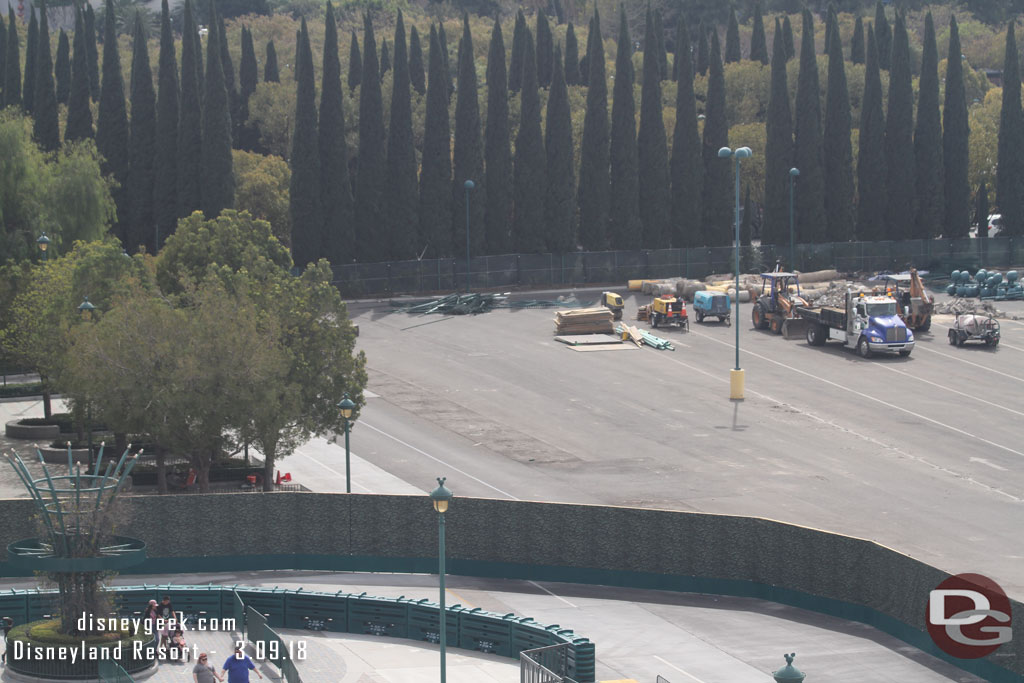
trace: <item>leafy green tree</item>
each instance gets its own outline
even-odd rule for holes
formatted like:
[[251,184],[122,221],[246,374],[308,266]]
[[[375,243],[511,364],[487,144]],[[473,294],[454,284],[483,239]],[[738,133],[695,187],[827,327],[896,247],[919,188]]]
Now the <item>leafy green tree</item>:
[[517,93],[520,89],[522,81],[522,68],[524,58],[526,22],[521,8],[516,15],[514,26],[509,71],[509,90]]
[[546,249],[553,253],[565,253],[574,250],[576,242],[573,230],[575,182],[571,112],[567,86],[564,76],[560,46],[556,46],[554,54],[554,72],[547,105],[545,139],[547,189],[545,202],[546,234]]
[[544,12],[538,12],[536,22],[536,59],[539,87],[547,89],[550,85],[553,72],[553,40],[549,23]]
[[696,61],[696,73],[702,76],[706,76],[708,71],[710,58],[707,34],[708,30],[702,20],[698,28],[697,56]]
[[[1021,235],[1024,228],[1024,165],[1019,157],[1024,141],[1024,117],[1021,110],[1021,83],[1018,52],[1016,44],[1014,22],[1010,21],[1007,29],[1001,112],[998,141],[997,190],[996,199],[1001,213],[1006,235],[1013,236]],[[979,221],[979,235],[984,231]],[[987,213],[982,220],[987,224]]]
[[415,24],[410,30],[409,62],[410,82],[414,90],[421,95],[425,95],[426,91],[426,81],[422,51],[421,41]]
[[576,85],[580,84],[580,71],[577,40],[573,25],[571,22],[567,24],[564,63],[564,69],[563,71],[567,85]]
[[733,212],[731,199],[732,171],[730,160],[717,157],[719,149],[728,146],[728,127],[725,114],[725,85],[724,72],[717,33],[712,32],[710,51],[709,77],[702,154],[705,167],[704,195],[702,204],[705,246],[723,246],[729,244],[731,232],[729,228]]
[[35,101],[34,90],[36,82],[36,63],[38,59],[39,51],[38,41],[39,35],[37,16],[35,12],[30,12],[30,18],[27,31],[24,75],[22,86],[22,107],[28,113],[34,112]]
[[546,171],[546,158],[543,135],[541,129],[541,105],[538,91],[536,54],[531,33],[527,27],[524,31],[524,46],[522,72],[520,122],[515,144],[513,201],[514,205],[513,234],[517,253],[542,253],[546,247],[545,222],[545,200],[547,184]]
[[955,16],[951,16],[943,115],[943,146],[945,198],[945,225],[943,236],[950,238],[967,237],[969,228],[970,199],[967,179],[968,171],[968,129],[967,109],[959,28]]
[[[332,263],[338,264],[352,260],[351,248],[355,241],[354,220],[354,208],[348,166],[349,157],[345,133],[344,101],[336,24],[333,6],[328,2],[324,46],[319,123],[319,177],[320,203],[323,213],[323,242],[317,246],[321,253]],[[293,166],[299,161],[293,154],[292,159]],[[397,44],[395,57],[399,57]]]
[[588,87],[581,147],[581,157],[578,192],[579,240],[584,249],[597,251],[606,249],[609,243],[607,228],[609,218],[610,158],[607,88],[603,42],[599,38],[601,33],[599,15],[595,7],[588,39]]
[[857,240],[874,241],[884,238],[887,172],[884,133],[885,123],[882,102],[882,94],[878,58],[878,50],[873,27],[868,27],[865,84],[859,131],[857,224]]
[[131,111],[129,151],[129,170],[127,194],[131,203],[130,223],[126,232],[128,239],[125,245],[130,250],[142,245],[155,252],[156,243],[154,227],[154,201],[155,175],[154,162],[156,150],[156,99],[145,31],[141,16],[137,16],[135,32],[133,39],[133,52],[130,85]]
[[468,14],[464,14],[464,29],[458,52],[458,93],[455,112],[452,189],[452,233],[456,244],[462,241],[454,237],[462,234],[466,217],[466,194],[463,183],[467,180],[473,180],[476,186],[469,204],[469,212],[471,253],[479,255],[484,251],[484,217],[486,188],[484,173],[483,150],[476,72],[473,55],[473,46]]
[[450,188],[451,180],[450,133],[447,100],[447,80],[437,31],[432,25],[430,36],[429,59],[429,78],[427,95],[420,189],[420,243],[426,246],[426,253],[432,258],[451,257],[452,251]]
[[863,18],[858,16],[855,22],[853,34],[851,39],[850,60],[853,64],[865,64],[865,50],[864,46],[865,42],[863,24]]
[[60,29],[55,64],[55,74],[56,96],[58,104],[68,104],[70,89],[71,68],[70,57],[70,48],[69,39],[63,29]]
[[906,151],[913,148],[913,97],[909,45],[904,19],[901,13],[897,12],[893,34],[885,144],[888,174],[887,193],[888,202],[887,219],[887,235],[889,239],[909,239],[913,233],[916,214],[915,159]]
[[725,63],[737,62],[741,60],[741,52],[738,23],[735,10],[733,8],[730,13],[726,34],[725,53]]
[[[662,103],[660,58],[656,51],[644,51],[643,76],[639,132],[637,136],[640,218],[643,229],[643,240],[646,247],[658,249],[667,247],[670,243],[669,227],[670,223],[669,172],[666,134],[662,114]],[[656,44],[656,27],[652,11],[648,8],[644,46]]]
[[199,61],[198,29],[194,19],[192,0],[185,0],[182,40],[181,79],[181,94],[178,124],[177,185],[178,217],[187,216],[201,207],[202,195],[201,173],[202,163],[202,116],[199,75],[201,68]]
[[44,151],[56,151],[60,146],[58,107],[56,98],[50,42],[45,0],[41,0],[39,34],[37,38],[37,60],[35,66],[35,77],[36,81],[34,89],[35,102],[32,109],[34,116],[34,136]]
[[91,97],[93,101],[98,101],[101,93],[101,87],[97,41],[97,37],[95,25],[95,15],[91,4],[85,2],[84,18],[86,46],[88,58],[88,68]]
[[389,258],[403,260],[415,258],[419,254],[416,248],[418,217],[418,181],[412,122],[411,81],[407,55],[403,13],[399,10],[396,25],[394,40],[395,67],[393,76],[387,152],[387,176],[390,184],[389,199],[385,206],[387,221],[387,239],[389,243]]
[[795,165],[800,171],[800,190],[796,197],[795,210],[796,235],[801,242],[824,242],[826,228],[824,175],[823,171],[820,96],[817,60],[815,54],[813,20],[809,10],[803,11],[802,45],[800,55],[800,67],[797,90],[794,126],[794,153]]
[[90,138],[94,136],[90,103],[89,80],[87,61],[88,57],[85,43],[86,39],[86,33],[84,29],[84,18],[81,9],[75,8],[75,24],[71,82],[68,104],[67,120],[65,130],[65,142]]
[[[384,224],[385,216],[384,212],[386,169],[384,118],[375,40],[371,18],[368,14],[364,17],[364,53],[363,57],[359,107],[358,161],[355,190],[355,260],[366,261],[381,261],[386,259],[387,245],[380,243],[377,228]],[[446,173],[444,187],[446,191],[449,177]]]
[[364,70],[357,35],[353,28],[350,38],[350,52],[349,61],[348,84],[350,90],[354,92],[357,87],[361,84]]
[[510,144],[508,92],[506,80],[505,51],[500,21],[495,20],[492,31],[488,55],[486,80],[488,93],[484,143],[485,167],[485,249],[488,254],[502,254],[511,250],[510,223],[512,204],[512,162]]
[[788,14],[783,18],[782,31],[783,44],[787,57],[787,61],[795,56],[795,46],[792,27]]
[[889,70],[891,63],[891,56],[893,40],[892,28],[889,25],[882,1],[878,0],[876,1],[874,29],[879,57],[879,65],[882,70]]
[[851,135],[852,122],[847,81],[838,24],[833,22],[831,28],[832,34],[828,65],[828,79],[823,141],[824,147],[824,172],[825,212],[827,232],[826,241],[848,241],[854,233],[854,214],[853,210],[854,186]]
[[234,207],[234,179],[232,171],[232,128],[229,93],[223,70],[224,64],[220,42],[226,39],[219,28],[215,28],[220,22],[211,22],[208,38],[208,48],[202,117],[203,124],[202,129],[201,179],[202,185],[201,205],[204,214],[211,219],[215,217],[223,210]]
[[703,241],[701,222],[702,214],[701,204],[703,195],[704,169],[701,157],[701,141],[698,126],[690,51],[684,44],[680,49],[679,42],[689,35],[684,14],[680,13],[676,31],[677,41],[676,59],[678,80],[677,87],[676,114],[671,161],[671,218],[673,229],[671,243],[673,247],[688,247],[699,246]]
[[913,238],[924,239],[936,236],[941,232],[944,221],[942,141],[939,99],[938,61],[936,39],[932,16],[930,12],[926,15],[919,86],[919,95],[914,143],[916,174],[917,212]]
[[[322,254],[325,242],[324,227],[324,216],[321,209],[321,157],[325,153],[322,136],[318,150],[318,134],[313,62],[306,19],[301,20],[300,39],[296,60],[297,86],[295,121],[291,160],[290,214],[292,226],[292,256],[296,267],[302,268],[317,261]],[[331,30],[334,26],[332,7],[328,4],[327,34],[325,38],[325,53],[329,53],[332,46]],[[334,76],[325,65],[325,79]],[[336,34],[333,45],[336,49]]]
[[382,41],[380,64],[380,77],[382,81],[387,72],[391,70],[391,57],[386,39],[385,37]]
[[264,74],[264,82],[279,83],[280,79],[278,61],[276,51],[273,40],[271,40],[267,43],[266,50],[266,60]]
[[107,3],[105,15],[103,70],[102,84],[97,123],[96,140],[97,148],[105,160],[104,172],[111,174],[118,185],[113,194],[117,209],[118,222],[115,228],[115,233],[125,246],[129,246],[127,231],[131,214],[131,200],[126,191],[130,164],[129,145],[130,133],[125,101],[124,86],[118,49],[113,3]]
[[274,155],[265,155],[239,150],[233,150],[233,168],[236,179],[236,206],[239,212],[247,211],[255,218],[269,222],[274,235],[282,244],[291,247],[290,195],[290,185],[291,173],[287,162],[282,158]]
[[178,213],[177,179],[177,157],[179,114],[179,85],[177,64],[168,1],[162,0],[160,47],[158,66],[158,89],[156,103],[156,116],[153,194],[153,221],[156,227],[152,252],[158,252],[167,236],[175,230]]
[[9,8],[9,19],[7,27],[7,37],[5,49],[5,65],[3,93],[4,97],[3,104],[8,107],[21,105],[21,83],[20,50],[19,38],[13,4]]
[[[794,157],[792,117],[788,90],[785,48],[782,40],[774,40],[773,45],[773,55],[771,69],[771,90],[766,125],[765,178],[764,201],[765,206],[763,226],[761,236],[763,244],[781,245],[788,241],[789,210],[789,170]],[[781,36],[781,23],[776,18],[775,35]]]
[[763,21],[763,13],[760,0],[757,0],[754,5],[753,22],[753,27],[751,39],[750,58],[753,61],[757,61],[765,65],[769,64],[769,57],[766,38]]
[[638,156],[636,130],[636,117],[633,91],[635,78],[631,59],[633,42],[630,36],[624,6],[620,6],[620,20],[613,92],[610,153],[611,169],[609,224],[608,231],[613,249],[637,249],[644,243],[639,214],[639,197]]

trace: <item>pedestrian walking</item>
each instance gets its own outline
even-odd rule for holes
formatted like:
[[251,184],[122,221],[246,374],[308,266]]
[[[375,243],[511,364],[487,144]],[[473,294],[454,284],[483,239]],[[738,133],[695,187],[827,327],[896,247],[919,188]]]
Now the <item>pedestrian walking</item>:
[[249,670],[255,671],[258,677],[262,680],[263,678],[259,671],[257,671],[253,661],[249,656],[245,654],[241,643],[236,643],[234,654],[227,659],[223,667],[222,674],[228,673],[227,683],[249,683]]
[[216,673],[215,669],[208,664],[208,657],[207,653],[203,652],[199,656],[193,670],[193,675],[194,683],[213,683],[223,681],[222,676]]

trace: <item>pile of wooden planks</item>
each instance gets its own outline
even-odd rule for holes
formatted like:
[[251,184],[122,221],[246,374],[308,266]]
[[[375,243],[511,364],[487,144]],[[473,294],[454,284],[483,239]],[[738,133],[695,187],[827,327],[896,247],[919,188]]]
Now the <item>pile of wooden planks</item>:
[[613,320],[613,312],[606,308],[602,307],[557,312],[554,321],[556,326],[555,333],[559,335],[604,334],[610,334],[614,333]]

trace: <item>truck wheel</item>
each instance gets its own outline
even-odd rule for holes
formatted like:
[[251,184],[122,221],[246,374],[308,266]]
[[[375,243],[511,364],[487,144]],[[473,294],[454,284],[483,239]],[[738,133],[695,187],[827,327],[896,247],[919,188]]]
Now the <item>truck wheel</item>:
[[857,353],[863,358],[867,359],[871,357],[872,353],[868,344],[867,337],[861,336],[858,341],[856,348]]
[[703,311],[698,310],[696,313],[697,323],[702,323],[704,319],[704,315]]
[[954,329],[950,329],[948,333],[948,340],[950,345],[957,345],[957,335]]
[[770,324],[770,328],[772,333],[778,335],[782,335],[782,329],[783,319],[776,315],[771,318]]
[[911,350],[905,349],[903,350],[899,350],[898,353],[901,357],[907,357],[911,354]]
[[658,326],[658,314],[652,312],[651,317],[651,323],[653,328],[657,328]]
[[929,330],[931,325],[931,315],[925,317],[924,321],[922,323],[918,328],[918,331],[925,332]]
[[755,329],[766,329],[768,326],[767,320],[765,320],[765,312],[762,303],[755,303],[752,310],[752,321]]

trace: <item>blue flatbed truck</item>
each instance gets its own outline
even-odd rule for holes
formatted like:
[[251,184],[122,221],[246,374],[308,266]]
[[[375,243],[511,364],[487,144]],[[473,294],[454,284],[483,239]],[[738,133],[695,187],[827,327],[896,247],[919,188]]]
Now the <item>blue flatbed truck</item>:
[[806,340],[811,346],[821,346],[830,340],[838,340],[845,346],[854,347],[860,356],[868,358],[877,353],[897,353],[901,356],[909,356],[915,344],[913,333],[898,316],[898,303],[890,296],[867,296],[863,294],[856,296],[848,290],[845,297],[845,307],[817,307],[797,306],[798,315],[807,322]]

